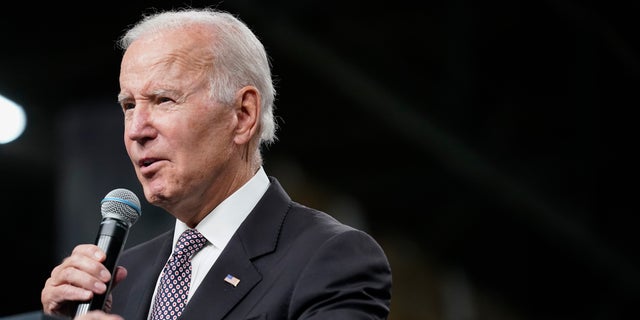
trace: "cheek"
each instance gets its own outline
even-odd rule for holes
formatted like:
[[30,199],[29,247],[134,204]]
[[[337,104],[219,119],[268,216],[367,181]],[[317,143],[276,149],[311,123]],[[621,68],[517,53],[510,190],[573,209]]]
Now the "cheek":
[[160,125],[156,126],[160,136],[164,137],[169,143],[168,147],[180,154],[181,160],[181,164],[185,162],[199,167],[216,160],[224,157],[233,141],[233,120],[229,111],[221,109],[211,109],[203,108],[193,112],[183,113],[179,119],[173,118],[170,124],[166,123],[160,129]]
[[124,145],[128,153],[133,141],[129,138],[130,136],[130,126],[128,121],[126,121],[124,122],[123,131],[123,139]]
[[233,151],[233,143],[232,130],[223,123],[218,123],[213,125],[198,127],[192,129],[192,135],[188,138],[183,139],[183,143],[180,147],[189,157],[188,161],[200,170],[206,169],[206,167],[217,166],[226,161],[230,156]]
[[131,151],[131,147],[132,141],[126,138],[126,133],[125,136],[123,140],[125,149],[129,157],[131,158],[132,154]]
[[189,130],[192,134],[191,138],[202,143],[203,147],[211,147],[225,145],[227,140],[229,140],[232,134],[234,125],[232,117],[230,117],[230,112],[217,112],[210,110],[206,110],[190,122],[189,123]]

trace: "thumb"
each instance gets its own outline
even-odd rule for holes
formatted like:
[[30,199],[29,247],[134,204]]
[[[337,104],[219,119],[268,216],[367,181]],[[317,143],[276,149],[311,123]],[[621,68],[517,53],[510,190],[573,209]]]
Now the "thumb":
[[[111,291],[112,290],[117,287],[118,284],[125,279],[127,275],[127,269],[121,266],[118,266],[115,271],[112,287]],[[104,311],[109,312],[111,311],[112,307],[112,294],[110,293],[105,302],[104,307]]]
[[117,285],[119,283],[127,277],[127,270],[126,268],[122,266],[118,266],[115,271],[115,277],[113,283],[113,287],[114,289]]

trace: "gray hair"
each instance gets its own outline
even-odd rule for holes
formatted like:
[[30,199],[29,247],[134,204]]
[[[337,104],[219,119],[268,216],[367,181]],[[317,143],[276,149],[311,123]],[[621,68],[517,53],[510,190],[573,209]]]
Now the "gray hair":
[[173,29],[194,24],[203,24],[212,27],[216,33],[216,41],[211,43],[215,67],[211,79],[211,85],[212,97],[222,103],[229,104],[234,102],[236,91],[247,85],[254,85],[260,93],[261,98],[260,133],[260,144],[271,144],[277,139],[275,134],[277,125],[274,116],[274,108],[275,90],[271,76],[270,63],[264,46],[246,24],[231,14],[217,9],[205,8],[203,9],[183,9],[167,11],[146,15],[123,35],[117,43],[120,49],[125,50],[137,39],[144,35],[160,32],[167,29]]

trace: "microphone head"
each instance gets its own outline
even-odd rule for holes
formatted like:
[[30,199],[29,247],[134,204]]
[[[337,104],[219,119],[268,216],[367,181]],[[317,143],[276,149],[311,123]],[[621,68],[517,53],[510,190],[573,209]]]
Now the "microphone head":
[[132,191],[123,188],[119,188],[113,190],[107,194],[101,202],[101,212],[103,219],[108,218],[112,218],[123,222],[129,227],[134,224],[141,215],[141,208],[139,199]]

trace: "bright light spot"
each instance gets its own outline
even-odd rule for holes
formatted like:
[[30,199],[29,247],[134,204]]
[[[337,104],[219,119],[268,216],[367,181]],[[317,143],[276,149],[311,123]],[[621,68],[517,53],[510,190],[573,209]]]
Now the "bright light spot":
[[22,107],[1,95],[0,96],[0,144],[6,144],[18,138],[24,131],[26,124],[26,115]]

